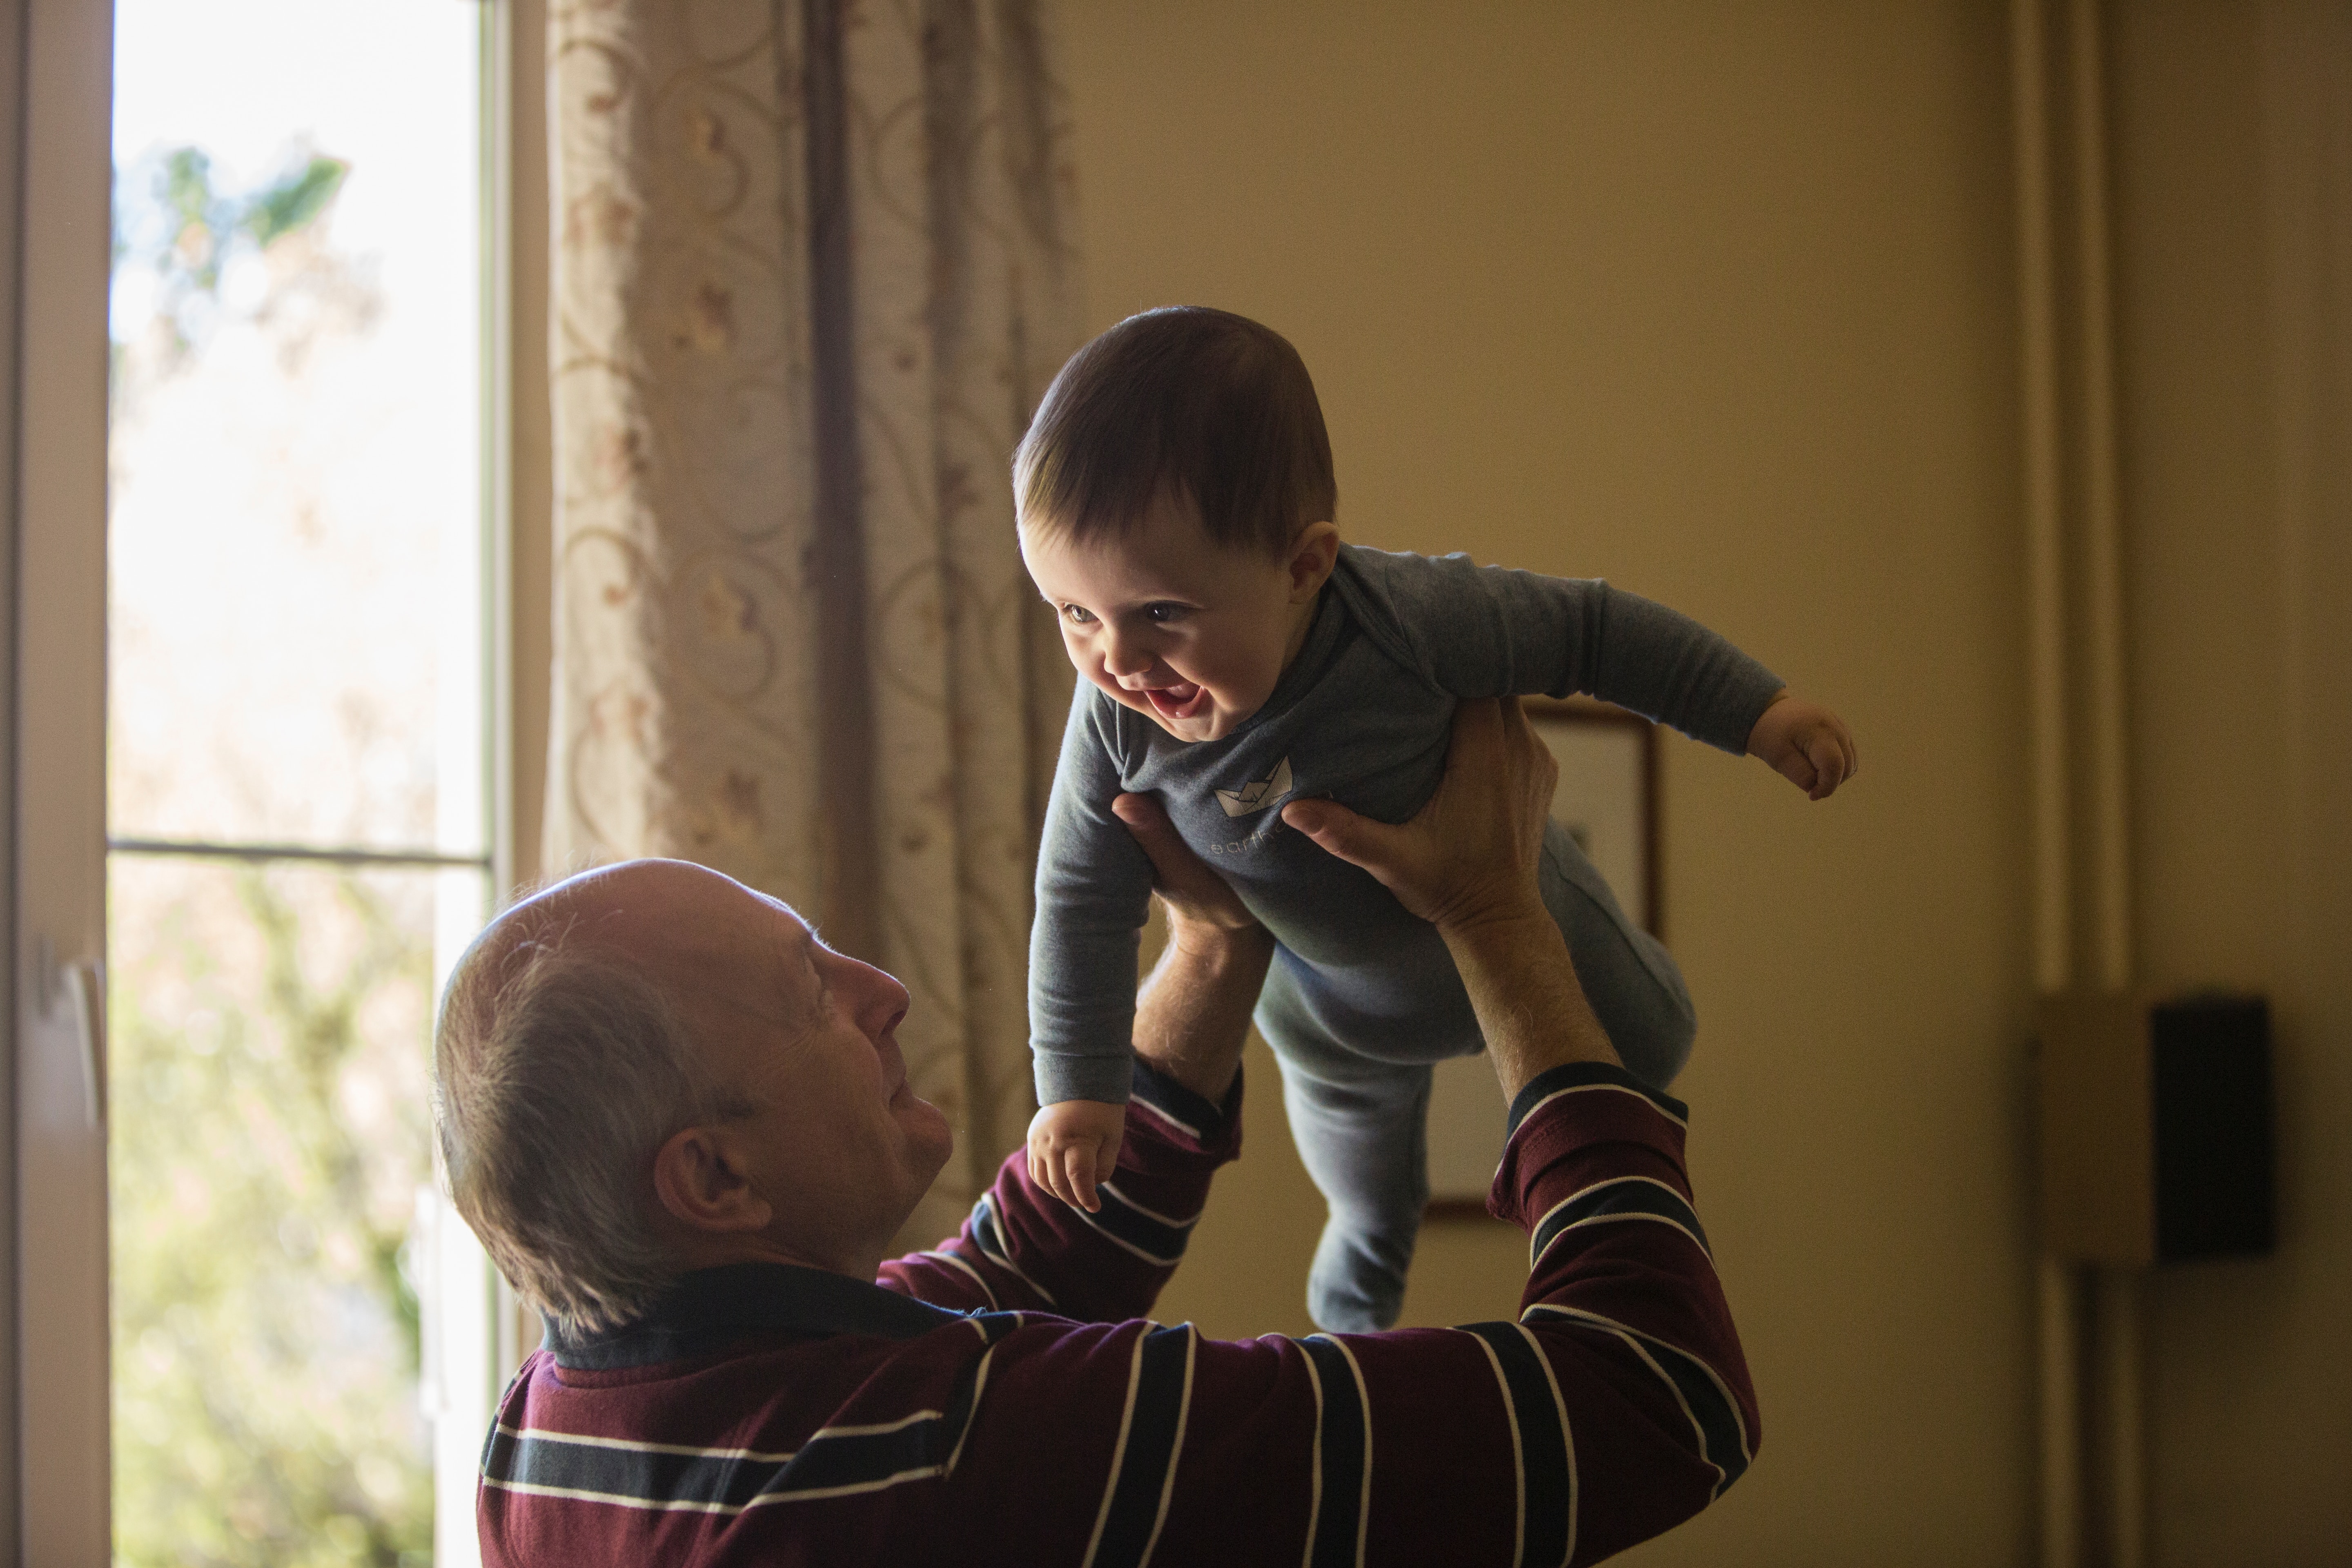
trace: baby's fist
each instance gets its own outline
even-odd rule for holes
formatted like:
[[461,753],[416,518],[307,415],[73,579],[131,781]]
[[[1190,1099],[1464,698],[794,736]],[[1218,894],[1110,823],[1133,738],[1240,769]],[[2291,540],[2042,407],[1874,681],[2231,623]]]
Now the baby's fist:
[[1759,757],[1817,800],[1824,799],[1858,772],[1858,749],[1849,728],[1832,710],[1784,693],[1771,703],[1754,726],[1747,744],[1749,754]]
[[1123,1136],[1124,1112],[1122,1106],[1076,1099],[1044,1106],[1032,1120],[1027,1141],[1027,1158],[1031,1180],[1067,1204],[1091,1213],[1100,1209],[1096,1187],[1114,1172]]

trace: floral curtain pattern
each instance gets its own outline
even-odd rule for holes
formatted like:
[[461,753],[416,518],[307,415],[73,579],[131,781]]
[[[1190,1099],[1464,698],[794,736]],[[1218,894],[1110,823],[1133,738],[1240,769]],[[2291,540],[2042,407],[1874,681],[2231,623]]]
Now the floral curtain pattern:
[[1074,175],[1042,0],[574,0],[550,14],[556,252],[552,366],[557,469],[556,637],[546,863],[559,871],[635,855],[672,855],[712,866],[812,913],[835,943],[898,974],[914,998],[898,1037],[916,1087],[961,1130],[957,1155],[905,1234],[925,1242],[951,1228],[1029,1117],[1024,965],[1035,835],[1070,683],[1056,638],[1019,562],[1006,464],[1032,408],[1076,339]]

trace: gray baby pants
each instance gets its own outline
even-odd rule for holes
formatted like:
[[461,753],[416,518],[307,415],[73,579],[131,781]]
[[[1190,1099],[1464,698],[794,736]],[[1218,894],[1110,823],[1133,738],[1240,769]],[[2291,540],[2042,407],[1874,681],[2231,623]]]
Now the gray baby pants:
[[[1369,1331],[1391,1327],[1400,1313],[1407,1271],[1428,1194],[1425,1124],[1433,1061],[1483,1050],[1483,1042],[1457,976],[1449,974],[1451,996],[1427,996],[1412,1019],[1370,1018],[1352,1004],[1347,978],[1315,967],[1279,946],[1256,1009],[1255,1021],[1279,1059],[1289,1122],[1303,1163],[1327,1201],[1329,1214],[1310,1268],[1307,1300],[1313,1321],[1328,1331]],[[1555,823],[1548,832],[1539,884],[1546,905],[1562,931],[1592,1010],[1631,1072],[1654,1087],[1664,1089],[1686,1060],[1695,1033],[1695,1015],[1678,968],[1659,942],[1633,924],[1604,879],[1565,831]]]

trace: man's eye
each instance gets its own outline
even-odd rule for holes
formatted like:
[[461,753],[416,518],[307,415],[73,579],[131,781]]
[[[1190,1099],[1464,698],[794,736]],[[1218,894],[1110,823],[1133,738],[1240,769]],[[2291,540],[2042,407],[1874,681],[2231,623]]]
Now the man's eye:
[[1146,614],[1155,624],[1169,624],[1181,620],[1189,613],[1190,607],[1184,605],[1170,602],[1160,602],[1146,605]]
[[1090,611],[1078,605],[1072,604],[1064,605],[1064,615],[1074,623],[1083,625],[1093,623],[1096,618]]

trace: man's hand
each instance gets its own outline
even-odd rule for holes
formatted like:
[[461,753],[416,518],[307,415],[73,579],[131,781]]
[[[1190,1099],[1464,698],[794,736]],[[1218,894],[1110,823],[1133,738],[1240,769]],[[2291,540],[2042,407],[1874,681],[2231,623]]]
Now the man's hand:
[[1177,834],[1158,800],[1148,795],[1126,794],[1114,798],[1112,810],[1152,862],[1154,880],[1153,890],[1169,910],[1172,941],[1188,931],[1247,931],[1259,924],[1229,884],[1193,852]]
[[1092,1213],[1100,1209],[1096,1186],[1113,1173],[1123,1137],[1124,1110],[1122,1106],[1082,1100],[1058,1102],[1041,1108],[1029,1127],[1027,1148],[1031,1179],[1072,1206]]
[[1782,692],[1767,709],[1753,728],[1748,742],[1748,753],[1766,762],[1817,801],[1826,798],[1858,772],[1858,750],[1849,727],[1833,711]]
[[1373,822],[1327,800],[1295,802],[1284,808],[1284,819],[1329,852],[1361,867],[1390,889],[1409,910],[1433,921],[1454,959],[1507,1101],[1546,1069],[1575,1061],[1622,1065],[1583,995],[1564,939],[1541,900],[1537,868],[1557,768],[1549,753],[1528,726],[1516,698],[1462,702],[1456,711],[1445,773],[1434,795],[1410,822],[1396,827]]
[[1537,862],[1557,775],[1557,763],[1526,721],[1517,697],[1462,702],[1457,709],[1444,774],[1435,794],[1406,825],[1384,825],[1328,800],[1297,800],[1283,807],[1283,819],[1328,852],[1366,869],[1393,892],[1407,910],[1444,929],[1495,918],[1544,912],[1537,880]]

